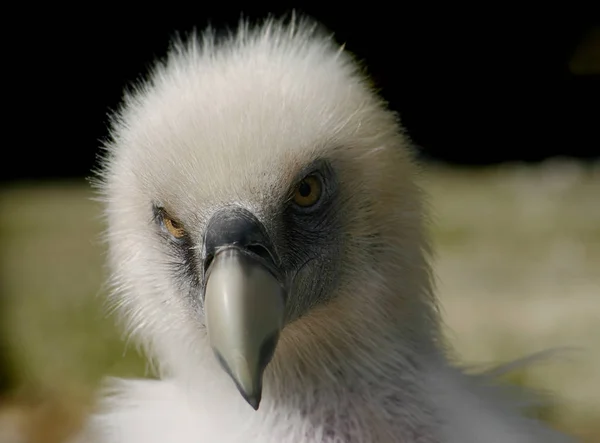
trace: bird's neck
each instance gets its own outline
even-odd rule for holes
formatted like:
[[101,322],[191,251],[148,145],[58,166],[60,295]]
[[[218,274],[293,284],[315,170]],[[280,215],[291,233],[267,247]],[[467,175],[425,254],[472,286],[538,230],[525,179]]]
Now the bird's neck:
[[[340,298],[339,304],[332,303],[287,326],[280,340],[275,357],[265,373],[264,386],[264,397],[265,405],[272,403],[274,410],[284,409],[307,417],[320,423],[320,416],[331,416],[333,421],[351,413],[374,414],[378,411],[382,413],[392,407],[402,408],[403,402],[409,401],[413,409],[424,396],[420,394],[421,377],[431,356],[438,356],[438,352],[428,335],[421,335],[397,320],[397,315],[382,315],[372,303],[367,306],[360,303],[352,307],[352,300]],[[428,409],[423,401],[422,410]],[[365,296],[354,300],[366,300]]]
[[[429,435],[428,429],[434,425],[434,413],[423,385],[426,363],[417,355],[400,348],[388,348],[384,344],[371,354],[360,351],[343,359],[344,364],[339,364],[341,355],[333,353],[327,357],[323,355],[306,355],[304,360],[294,359],[288,360],[283,367],[277,360],[265,375],[264,395],[261,407],[264,413],[293,417],[305,423],[307,428],[331,437],[331,441],[397,441],[399,436],[404,435],[407,441],[419,441],[420,435]],[[361,436],[352,435],[360,429]]]

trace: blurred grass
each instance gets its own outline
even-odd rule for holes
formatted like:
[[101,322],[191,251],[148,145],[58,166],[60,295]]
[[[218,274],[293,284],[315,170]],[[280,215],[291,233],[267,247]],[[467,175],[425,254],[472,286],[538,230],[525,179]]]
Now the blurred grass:
[[[498,363],[549,348],[574,345],[582,350],[514,374],[512,381],[551,390],[555,396],[551,406],[540,413],[554,425],[580,436],[585,441],[600,441],[600,166],[556,161],[533,167],[516,165],[474,170],[428,165],[425,180],[435,218],[433,234],[438,253],[435,265],[440,297],[450,340],[465,364]],[[145,364],[132,348],[127,353],[120,333],[103,310],[103,246],[99,241],[102,228],[98,204],[89,199],[91,195],[85,183],[24,184],[0,190],[0,273],[2,334],[8,338],[9,372],[18,387],[0,399],[0,443],[59,442],[78,425],[90,406],[91,393],[105,374],[125,376],[144,375]],[[13,426],[26,431],[24,441],[8,435]]]

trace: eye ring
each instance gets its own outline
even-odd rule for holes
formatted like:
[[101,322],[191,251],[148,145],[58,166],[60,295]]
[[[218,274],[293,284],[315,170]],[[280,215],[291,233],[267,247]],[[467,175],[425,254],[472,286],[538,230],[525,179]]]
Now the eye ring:
[[180,223],[175,220],[165,213],[161,214],[161,220],[164,227],[171,236],[176,239],[182,239],[186,234],[185,230]]
[[321,178],[316,174],[311,174],[302,179],[295,187],[293,196],[293,200],[296,205],[303,208],[307,208],[313,206],[318,203],[321,198],[323,189]]

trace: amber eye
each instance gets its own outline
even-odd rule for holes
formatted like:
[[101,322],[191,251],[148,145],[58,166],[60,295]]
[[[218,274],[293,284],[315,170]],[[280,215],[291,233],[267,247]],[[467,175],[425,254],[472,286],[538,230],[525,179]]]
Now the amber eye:
[[293,198],[295,203],[299,206],[304,207],[308,207],[312,206],[318,202],[322,193],[322,187],[320,179],[314,175],[309,175],[298,184],[295,189]]
[[167,230],[174,238],[181,239],[185,235],[185,231],[181,225],[181,224],[172,219],[168,215],[164,214],[162,219],[164,225]]

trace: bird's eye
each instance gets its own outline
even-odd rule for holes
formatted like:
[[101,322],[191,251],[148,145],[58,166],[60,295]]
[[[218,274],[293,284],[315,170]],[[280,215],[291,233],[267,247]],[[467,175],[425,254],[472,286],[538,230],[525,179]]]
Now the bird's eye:
[[318,175],[309,175],[298,183],[294,191],[293,201],[300,207],[309,207],[315,205],[320,199],[322,192],[322,185]]
[[162,218],[163,225],[166,229],[174,238],[179,239],[183,238],[185,234],[185,231],[179,222],[176,221],[167,215],[163,213]]

